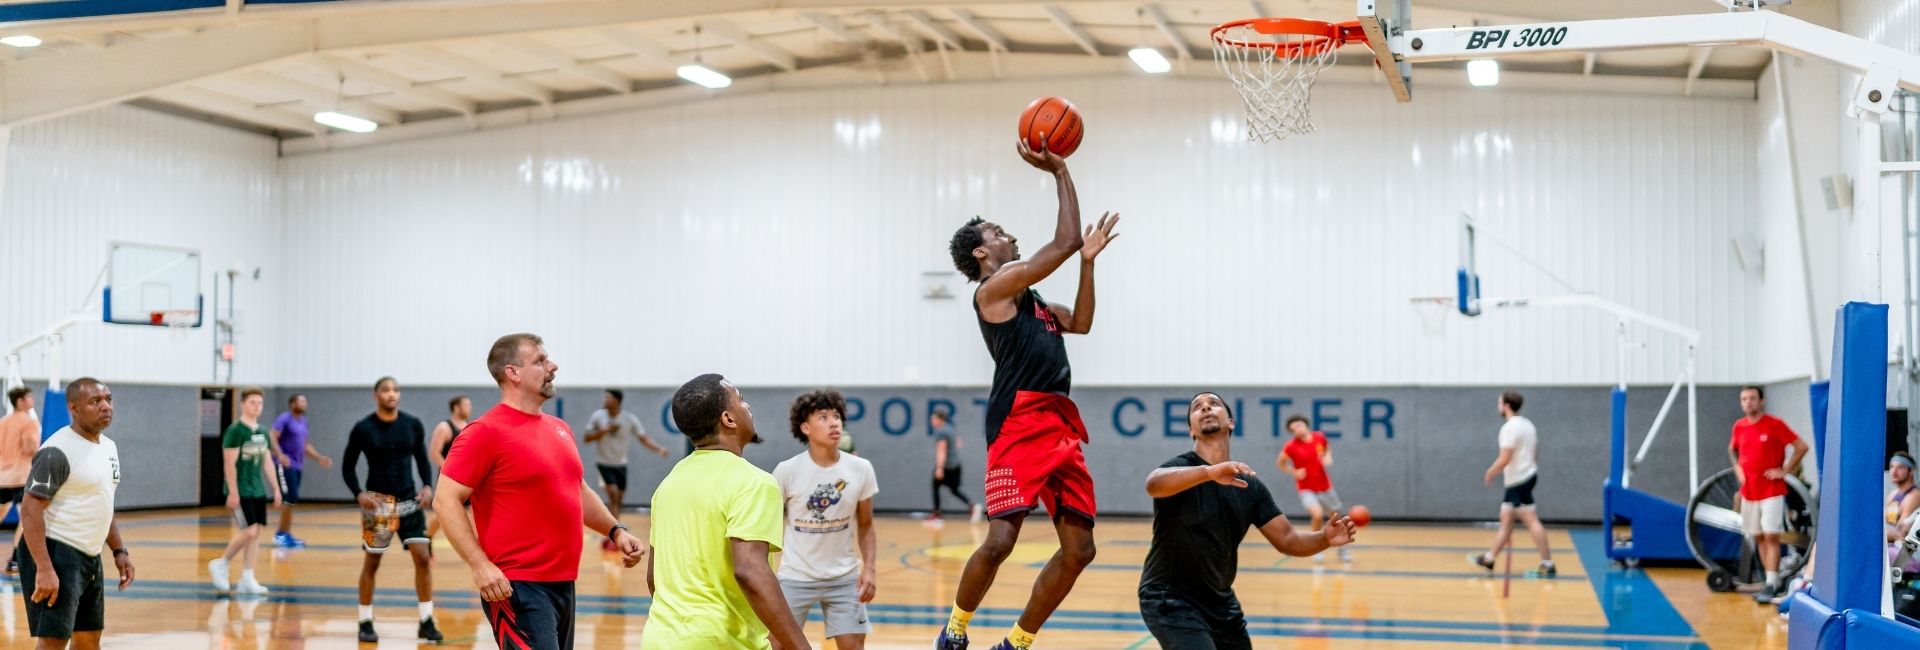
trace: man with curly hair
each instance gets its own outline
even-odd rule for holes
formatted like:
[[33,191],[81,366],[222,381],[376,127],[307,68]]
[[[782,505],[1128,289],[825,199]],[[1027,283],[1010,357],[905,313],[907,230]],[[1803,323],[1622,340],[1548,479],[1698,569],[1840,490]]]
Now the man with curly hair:
[[816,390],[798,396],[791,404],[789,418],[791,434],[807,449],[776,466],[773,475],[779,484],[784,502],[784,551],[777,576],[791,613],[802,627],[815,603],[821,607],[827,635],[842,650],[861,649],[871,629],[864,606],[875,596],[876,538],[872,515],[872,498],[877,492],[877,479],[871,462],[840,450],[847,401],[837,390]]
[[[971,556],[962,575],[949,621],[936,639],[935,650],[966,650],[968,623],[1017,541],[1025,516],[1043,503],[1054,521],[1061,547],[1041,572],[1017,624],[993,650],[1028,650],[1039,628],[1066,596],[1096,551],[1091,530],[1096,512],[1094,486],[1080,445],[1088,439],[1076,406],[1068,397],[1071,375],[1062,333],[1088,334],[1094,318],[1094,260],[1111,240],[1119,216],[1109,213],[1082,232],[1076,191],[1063,158],[1044,149],[1033,151],[1021,140],[1016,146],[1025,162],[1055,177],[1059,204],[1054,235],[1030,260],[1021,260],[1016,240],[999,225],[976,218],[963,225],[950,239],[950,253],[958,271],[979,285],[972,299],[978,325],[995,365],[985,424],[988,458],[985,480],[987,514],[992,519],[987,537]],[[1033,288],[1077,253],[1080,259],[1078,295],[1073,307],[1045,302]]]

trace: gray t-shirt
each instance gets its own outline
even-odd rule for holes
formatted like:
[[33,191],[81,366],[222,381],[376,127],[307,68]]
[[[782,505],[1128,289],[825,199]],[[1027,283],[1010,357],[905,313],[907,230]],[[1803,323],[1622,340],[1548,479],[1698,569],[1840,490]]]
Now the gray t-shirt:
[[944,440],[947,444],[947,453],[945,465],[945,469],[956,469],[962,466],[959,454],[958,442],[953,433],[952,424],[933,429],[937,462],[938,443]]
[[606,410],[602,409],[594,412],[591,416],[587,427],[588,431],[596,431],[611,424],[619,428],[593,442],[596,463],[600,465],[615,466],[625,466],[628,462],[628,447],[646,433],[639,418],[632,411],[622,411],[618,417],[610,416]]

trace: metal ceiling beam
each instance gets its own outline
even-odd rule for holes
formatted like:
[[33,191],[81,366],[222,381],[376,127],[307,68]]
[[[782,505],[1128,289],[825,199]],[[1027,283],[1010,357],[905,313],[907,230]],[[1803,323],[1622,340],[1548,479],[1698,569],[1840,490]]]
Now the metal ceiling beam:
[[1685,94],[1691,96],[1696,82],[1704,70],[1714,50],[1714,46],[1701,46],[1695,48],[1691,56],[1686,79]]
[[804,11],[800,13],[801,17],[823,32],[842,42],[856,44],[869,40],[853,30],[833,15],[819,11]]
[[356,59],[342,55],[320,54],[321,65],[333,65],[346,77],[385,88],[401,96],[420,102],[434,105],[458,112],[470,118],[476,111],[474,103],[468,98],[434,88],[423,86],[403,76],[378,68]]
[[1100,56],[1100,51],[1097,43],[1085,29],[1081,26],[1062,8],[1056,5],[1043,5],[1042,9],[1053,23],[1069,36],[1081,49],[1093,56]]
[[500,70],[476,61],[430,46],[418,45],[398,48],[394,52],[401,56],[412,58],[453,72],[471,82],[538,102],[547,109],[548,114],[552,117],[553,92],[545,87],[523,79],[507,76]]
[[314,111],[338,110],[386,125],[398,124],[403,120],[399,112],[362,99],[346,97],[339,91],[318,86],[260,69],[246,71],[232,78],[237,81],[259,87],[268,92],[293,99],[302,103]]
[[1187,42],[1167,17],[1162,7],[1157,4],[1147,4],[1142,7],[1142,11],[1174,48],[1179,57],[1185,59],[1191,59],[1193,55]]
[[497,43],[528,56],[549,67],[607,88],[615,92],[625,93],[633,91],[633,80],[620,73],[596,64],[582,61],[565,51],[526,35],[507,35],[492,40]]
[[671,69],[677,68],[679,63],[672,55],[670,48],[629,28],[618,26],[606,26],[595,30],[596,34],[609,41],[638,55],[642,58]]
[[958,50],[965,49],[958,34],[945,26],[936,22],[933,17],[924,10],[913,9],[901,13],[909,20],[931,35],[939,42]]
[[797,58],[793,53],[772,44],[756,39],[744,29],[729,21],[722,19],[705,19],[697,23],[701,28],[718,36],[786,71],[790,72],[797,69]]
[[153,93],[154,98],[190,108],[262,125],[283,131],[306,133],[324,140],[328,129],[312,121],[310,116],[302,116],[279,109],[262,108],[247,100],[193,86],[178,86]]
[[991,48],[1004,52],[1010,51],[1010,44],[1006,37],[971,11],[967,9],[955,7],[949,10],[950,14],[964,26],[990,45]]

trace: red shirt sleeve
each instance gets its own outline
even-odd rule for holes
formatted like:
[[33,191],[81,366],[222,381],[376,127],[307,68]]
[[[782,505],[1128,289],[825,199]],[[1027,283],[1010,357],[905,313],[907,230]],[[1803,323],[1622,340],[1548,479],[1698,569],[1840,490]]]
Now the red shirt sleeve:
[[442,474],[470,488],[477,488],[480,481],[491,471],[495,454],[491,441],[496,436],[484,435],[490,432],[486,424],[475,422],[467,427],[453,443],[442,467]]
[[1782,420],[1776,418],[1773,420],[1775,433],[1784,446],[1791,446],[1798,438],[1797,434]]

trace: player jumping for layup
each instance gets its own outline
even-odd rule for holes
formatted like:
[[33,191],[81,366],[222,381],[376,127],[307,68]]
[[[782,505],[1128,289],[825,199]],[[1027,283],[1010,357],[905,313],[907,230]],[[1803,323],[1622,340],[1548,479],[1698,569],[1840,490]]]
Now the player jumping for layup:
[[[1016,240],[997,225],[976,218],[957,230],[949,245],[956,267],[970,280],[981,283],[973,298],[980,329],[996,366],[987,413],[988,467],[985,482],[987,510],[992,520],[987,537],[966,564],[949,622],[936,641],[938,650],[967,649],[967,625],[1014,546],[1026,514],[1043,503],[1053,518],[1061,548],[1046,564],[1015,627],[994,650],[1028,650],[1036,632],[1068,594],[1080,573],[1094,559],[1095,547],[1091,530],[1096,512],[1094,488],[1080,447],[1087,435],[1074,403],[1067,397],[1071,376],[1062,334],[1090,332],[1094,313],[1094,259],[1114,237],[1118,214],[1104,214],[1098,224],[1082,232],[1076,191],[1063,158],[1050,152],[1030,150],[1022,140],[1018,150],[1026,162],[1055,176],[1059,205],[1055,235],[1030,261],[1020,261]],[[1078,294],[1073,308],[1046,302],[1031,288],[1064,264],[1077,251],[1081,258]]]

